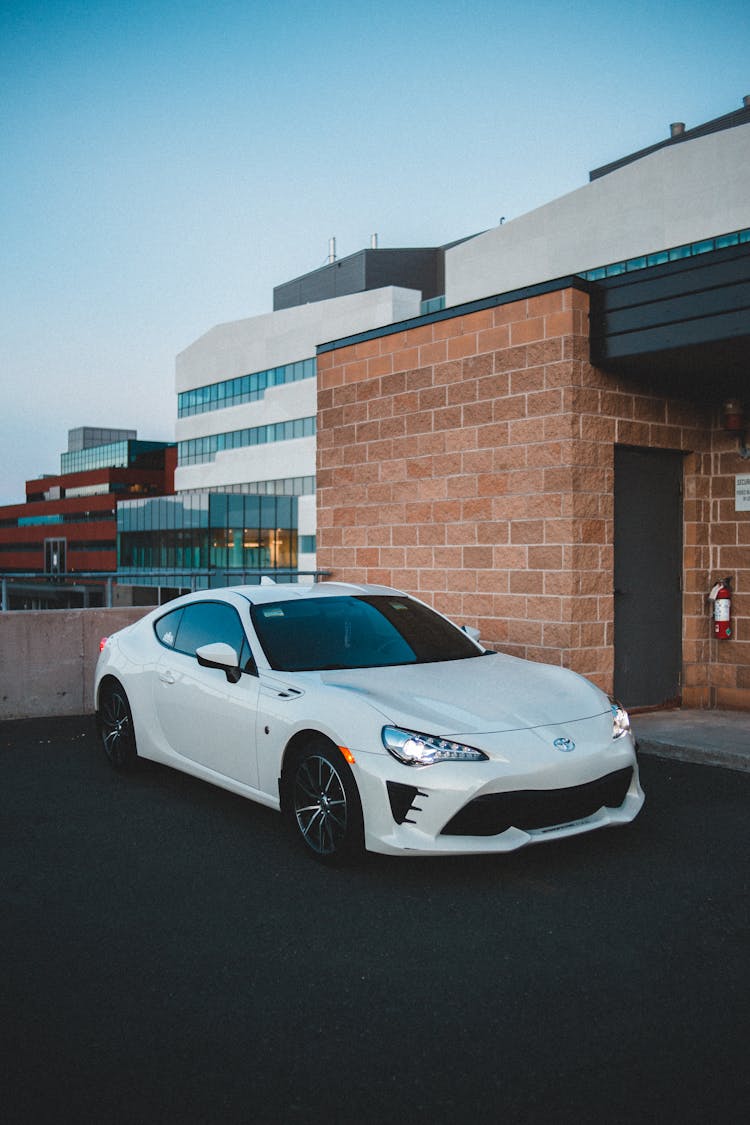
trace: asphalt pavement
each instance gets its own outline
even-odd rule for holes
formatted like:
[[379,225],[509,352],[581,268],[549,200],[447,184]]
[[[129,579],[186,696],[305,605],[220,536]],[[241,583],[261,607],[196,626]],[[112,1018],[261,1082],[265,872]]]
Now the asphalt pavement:
[[90,718],[0,723],[3,792],[0,807],[0,1118],[4,1125],[104,1122],[108,1125],[389,1124],[400,1118],[414,1125],[661,1122],[744,1123],[750,1089],[746,1060],[748,1017],[746,821],[750,782],[746,774],[645,755],[640,762],[647,805],[633,824],[499,856],[441,860],[376,857],[353,869],[327,870],[300,853],[275,812],[150,763],[131,778],[114,774],[103,759]]

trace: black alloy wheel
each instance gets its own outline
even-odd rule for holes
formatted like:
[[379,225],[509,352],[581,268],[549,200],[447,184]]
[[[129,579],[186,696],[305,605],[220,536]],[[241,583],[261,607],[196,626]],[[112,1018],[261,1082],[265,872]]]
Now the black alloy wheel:
[[292,823],[299,838],[316,859],[324,863],[334,864],[357,858],[364,851],[361,803],[352,773],[339,749],[322,740],[307,747],[296,755],[291,766],[289,809]]
[[138,759],[131,709],[125,691],[117,681],[111,680],[104,683],[101,688],[98,716],[99,731],[105,753],[111,765],[119,771],[128,771],[134,768]]

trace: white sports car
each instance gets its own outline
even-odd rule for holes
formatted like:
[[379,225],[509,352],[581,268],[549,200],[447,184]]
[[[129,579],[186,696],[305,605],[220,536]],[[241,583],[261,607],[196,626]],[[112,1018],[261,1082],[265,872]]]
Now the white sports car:
[[309,852],[322,861],[337,862],[363,851],[440,855],[499,852],[634,820],[644,801],[628,716],[618,704],[576,673],[487,651],[466,631],[407,594],[383,587],[322,583],[310,586],[265,584],[200,592],[178,598],[103,641],[95,678],[96,713],[104,749],[112,765],[125,771],[141,757],[164,763],[281,811]]

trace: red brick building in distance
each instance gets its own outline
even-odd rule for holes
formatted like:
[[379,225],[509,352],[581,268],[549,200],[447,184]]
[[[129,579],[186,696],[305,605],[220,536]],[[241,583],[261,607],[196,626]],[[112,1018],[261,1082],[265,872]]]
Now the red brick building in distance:
[[61,473],[26,481],[26,502],[0,508],[0,576],[3,580],[4,608],[56,608],[103,603],[107,573],[115,577],[118,563],[116,502],[141,496],[173,494],[177,446],[168,443],[138,441],[135,431],[106,430],[84,427],[69,432],[69,450],[61,455]]

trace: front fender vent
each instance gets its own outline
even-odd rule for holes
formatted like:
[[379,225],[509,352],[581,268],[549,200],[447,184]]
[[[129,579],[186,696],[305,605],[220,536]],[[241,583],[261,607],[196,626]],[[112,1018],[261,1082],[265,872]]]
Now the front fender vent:
[[410,811],[419,812],[423,810],[413,804],[417,797],[424,798],[428,796],[416,787],[394,782],[388,781],[386,782],[392,814],[396,823],[400,825],[405,822],[413,824],[417,822],[408,816]]

